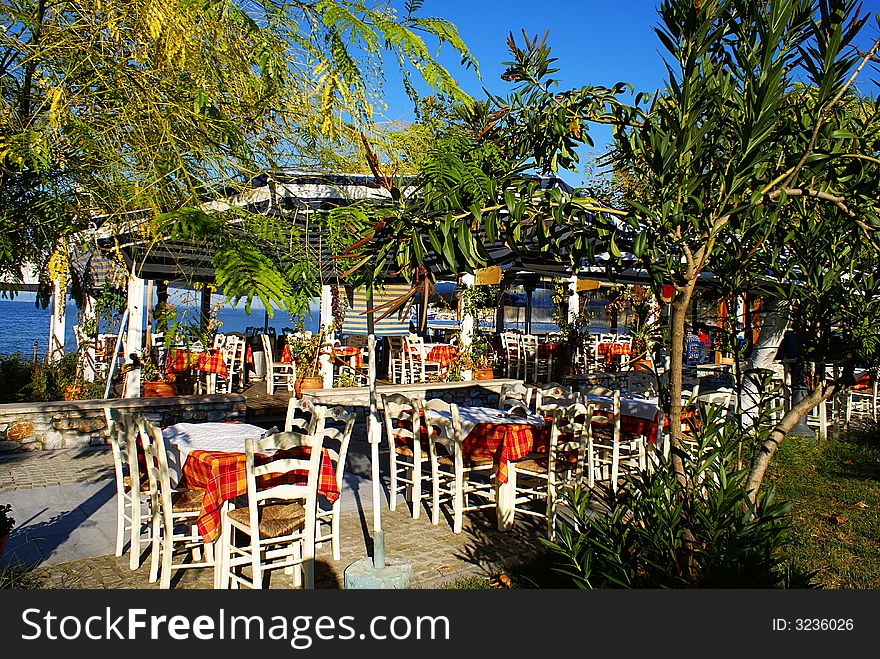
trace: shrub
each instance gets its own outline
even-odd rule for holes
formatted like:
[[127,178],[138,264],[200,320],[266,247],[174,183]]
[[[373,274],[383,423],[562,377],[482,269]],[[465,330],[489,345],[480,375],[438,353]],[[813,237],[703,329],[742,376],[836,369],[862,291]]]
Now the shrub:
[[736,468],[736,447],[717,415],[703,407],[694,447],[682,452],[686,477],[681,483],[673,470],[672,459],[655,452],[651,467],[628,475],[616,492],[608,486],[600,486],[591,491],[579,488],[567,492],[555,542],[545,541],[556,561],[556,569],[582,588],[622,587],[626,588],[711,587],[765,588],[809,585],[809,575],[795,574],[784,563],[783,549],[788,542],[789,504],[776,502],[772,486],[758,496],[751,505],[744,489],[747,472]]

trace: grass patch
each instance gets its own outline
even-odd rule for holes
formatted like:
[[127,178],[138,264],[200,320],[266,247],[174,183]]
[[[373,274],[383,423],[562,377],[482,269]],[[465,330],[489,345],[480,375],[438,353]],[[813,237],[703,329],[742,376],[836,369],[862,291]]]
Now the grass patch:
[[775,484],[778,498],[792,503],[792,540],[787,553],[792,564],[803,571],[816,573],[812,583],[827,588],[880,589],[880,448],[877,433],[856,442],[830,441],[820,443],[790,436],[782,443],[769,469],[766,482]]
[[33,571],[22,567],[4,567],[0,569],[0,589],[16,589],[20,590],[27,589],[40,589],[43,585],[43,578]]

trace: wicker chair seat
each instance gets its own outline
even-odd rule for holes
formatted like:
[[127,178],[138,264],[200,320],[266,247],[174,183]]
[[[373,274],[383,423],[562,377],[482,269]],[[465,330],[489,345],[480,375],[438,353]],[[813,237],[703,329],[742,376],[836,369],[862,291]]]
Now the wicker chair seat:
[[[303,527],[306,516],[305,509],[300,503],[291,503],[287,504],[273,504],[261,506],[259,510],[259,535],[263,538],[273,538],[288,535]],[[228,516],[236,522],[246,528],[250,529],[250,515],[248,507],[239,507],[229,511]]]
[[198,512],[201,508],[205,493],[205,491],[200,489],[185,489],[177,491],[172,494],[172,508],[174,512],[186,513],[189,512]]

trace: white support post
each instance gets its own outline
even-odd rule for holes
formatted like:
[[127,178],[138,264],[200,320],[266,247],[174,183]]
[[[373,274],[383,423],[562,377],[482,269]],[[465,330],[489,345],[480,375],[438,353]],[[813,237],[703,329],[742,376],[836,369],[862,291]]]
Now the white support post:
[[[145,286],[144,280],[131,274],[128,279],[127,301],[128,323],[125,346],[125,352],[126,364],[130,364],[132,353],[140,354],[143,347],[144,298]],[[141,373],[140,368],[133,368],[126,373],[125,388],[125,398],[140,397],[140,379]]]
[[53,282],[52,316],[51,314],[48,342],[47,355],[48,361],[59,361],[64,354],[66,327],[66,288],[62,283],[61,279],[56,277]]
[[[470,345],[473,339],[475,322],[474,316],[466,309],[462,302],[460,332],[460,349],[464,350]],[[462,292],[461,299],[463,300],[469,288],[475,285],[476,277],[472,274],[465,274],[461,276]],[[472,380],[472,370],[464,370],[462,375],[465,380]]]
[[568,300],[568,304],[567,319],[569,323],[573,323],[578,318],[580,310],[580,301],[577,289],[577,285],[578,279],[577,275],[574,275],[568,279],[568,289],[569,293]]
[[[88,335],[80,327],[80,333],[83,339],[82,350],[80,357],[82,365],[82,375],[85,382],[93,382],[97,376],[96,367],[96,338]],[[84,327],[88,327],[97,320],[95,306],[96,302],[95,298],[90,295],[86,297],[82,312],[83,323]]]
[[[333,322],[332,307],[332,288],[328,285],[322,285],[319,312],[319,324],[324,333],[325,338],[328,342],[332,337]],[[322,354],[319,359],[320,371],[323,378],[323,384],[324,388],[333,388],[333,364],[328,354]]]

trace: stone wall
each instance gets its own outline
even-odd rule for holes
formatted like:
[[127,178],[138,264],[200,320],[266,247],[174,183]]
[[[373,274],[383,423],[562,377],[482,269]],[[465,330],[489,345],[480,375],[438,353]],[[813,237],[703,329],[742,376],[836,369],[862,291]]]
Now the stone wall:
[[111,406],[124,412],[141,415],[158,425],[165,426],[181,422],[228,421],[245,420],[246,406],[244,397],[237,394],[220,394],[216,395],[76,401],[59,401],[0,405],[0,452],[46,450],[94,446],[108,443],[104,407]]

